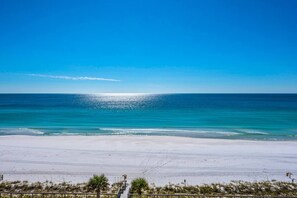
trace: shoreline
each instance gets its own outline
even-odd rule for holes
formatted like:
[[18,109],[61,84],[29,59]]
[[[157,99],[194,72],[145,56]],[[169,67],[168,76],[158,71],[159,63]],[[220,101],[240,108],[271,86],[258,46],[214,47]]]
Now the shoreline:
[[0,136],[7,136],[12,135],[16,136],[20,135],[31,136],[156,136],[189,138],[208,139],[238,140],[265,141],[297,141],[296,131],[288,131],[282,135],[276,134],[271,133],[264,130],[250,129],[229,129],[227,130],[223,128],[159,128],[141,128],[119,127],[81,128],[64,128],[63,130],[55,128],[17,127],[18,128],[12,127],[0,128]]
[[0,137],[22,137],[20,136],[27,137],[152,137],[173,138],[181,138],[192,139],[213,140],[240,141],[261,142],[297,142],[297,139],[292,139],[288,138],[278,139],[277,138],[269,139],[243,138],[234,138],[214,137],[202,137],[175,135],[165,135],[153,134],[149,135],[145,134],[89,134],[69,133],[66,133],[62,134],[13,134],[1,134]]
[[124,136],[120,135],[106,136],[40,136],[10,135],[8,136],[0,136],[0,173],[4,174],[4,180],[52,181],[56,182],[69,181],[74,183],[87,181],[93,174],[105,173],[109,178],[111,182],[116,182],[123,174],[127,174],[129,180],[138,177],[145,177],[151,183],[161,185],[171,183],[181,183],[185,178],[189,184],[197,184],[219,182],[230,182],[231,180],[260,181],[275,179],[281,181],[289,181],[285,176],[285,172],[297,173],[297,141],[239,140],[179,137],[167,136]]

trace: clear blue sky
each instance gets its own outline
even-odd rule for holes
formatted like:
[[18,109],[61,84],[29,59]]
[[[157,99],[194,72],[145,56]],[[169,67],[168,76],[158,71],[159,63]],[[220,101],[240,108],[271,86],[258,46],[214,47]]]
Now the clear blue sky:
[[0,92],[52,92],[75,93],[126,92],[265,92],[297,92],[297,0],[292,0],[232,0],[149,0],[121,1],[107,0],[103,1],[47,0],[0,0]]

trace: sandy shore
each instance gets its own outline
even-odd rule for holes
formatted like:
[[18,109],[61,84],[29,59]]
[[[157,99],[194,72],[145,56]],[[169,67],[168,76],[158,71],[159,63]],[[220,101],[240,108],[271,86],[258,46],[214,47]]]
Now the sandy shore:
[[112,182],[118,181],[122,174],[127,174],[130,179],[139,176],[146,177],[150,183],[163,184],[170,183],[179,183],[186,179],[189,184],[196,184],[216,182],[227,182],[231,180],[239,180],[256,181],[274,179],[288,181],[284,174],[289,171],[297,174],[297,142],[267,141],[222,140],[214,139],[203,139],[172,137],[128,136],[13,136],[0,136],[0,171],[4,176],[4,180],[16,180],[43,181],[47,180],[57,182],[63,181],[80,182],[85,181],[93,174],[105,173]]

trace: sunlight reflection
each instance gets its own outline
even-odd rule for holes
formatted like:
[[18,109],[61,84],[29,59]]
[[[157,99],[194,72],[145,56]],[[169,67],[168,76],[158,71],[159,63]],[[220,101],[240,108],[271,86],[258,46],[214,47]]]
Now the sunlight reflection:
[[150,94],[130,93],[105,93],[101,94],[91,94],[87,95],[82,99],[90,105],[95,108],[114,109],[130,109],[139,108],[143,107],[150,106],[156,98],[158,96],[155,94]]

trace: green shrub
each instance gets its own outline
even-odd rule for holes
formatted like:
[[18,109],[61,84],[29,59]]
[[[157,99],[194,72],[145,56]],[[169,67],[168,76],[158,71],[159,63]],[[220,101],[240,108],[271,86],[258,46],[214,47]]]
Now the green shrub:
[[132,192],[136,192],[137,194],[141,195],[143,190],[145,190],[149,189],[149,186],[147,181],[145,180],[147,179],[141,178],[138,178],[134,179],[131,183],[131,190]]
[[100,192],[103,191],[107,190],[109,186],[108,179],[104,174],[100,174],[102,175],[95,175],[91,178],[90,179],[88,183],[88,185],[91,189],[95,189]]

